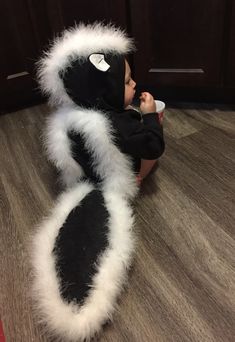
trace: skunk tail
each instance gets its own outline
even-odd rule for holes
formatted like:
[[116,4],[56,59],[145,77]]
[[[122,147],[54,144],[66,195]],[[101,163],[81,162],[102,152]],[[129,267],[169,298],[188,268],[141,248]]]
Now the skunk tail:
[[131,259],[134,246],[134,239],[132,233],[133,220],[132,211],[127,201],[120,195],[99,190],[85,180],[62,194],[50,216],[38,227],[38,231],[33,239],[32,260],[34,276],[33,296],[41,319],[50,332],[63,340],[74,341],[90,340],[101,328],[104,323],[111,318],[116,305],[116,300],[122,288]]

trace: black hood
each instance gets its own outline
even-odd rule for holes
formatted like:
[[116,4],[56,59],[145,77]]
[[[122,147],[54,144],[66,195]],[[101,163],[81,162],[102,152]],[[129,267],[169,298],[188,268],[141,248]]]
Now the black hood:
[[123,55],[108,53],[104,55],[105,61],[109,64],[110,68],[106,71],[99,71],[90,61],[88,56],[88,58],[72,60],[68,67],[60,73],[60,77],[62,80],[66,91],[70,98],[78,105],[87,108],[97,108],[103,110],[123,110],[124,106],[125,71],[125,59]]

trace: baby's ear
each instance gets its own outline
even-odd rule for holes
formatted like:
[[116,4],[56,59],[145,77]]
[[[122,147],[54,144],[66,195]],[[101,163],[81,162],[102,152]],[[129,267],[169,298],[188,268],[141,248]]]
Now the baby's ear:
[[103,72],[105,72],[109,70],[110,66],[105,60],[105,55],[103,54],[94,53],[89,56],[89,60],[95,67],[97,69]]

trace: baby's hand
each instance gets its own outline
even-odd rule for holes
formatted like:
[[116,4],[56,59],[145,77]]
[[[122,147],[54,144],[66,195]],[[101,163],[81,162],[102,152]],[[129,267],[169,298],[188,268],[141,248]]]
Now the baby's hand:
[[152,112],[156,112],[156,105],[153,97],[150,93],[146,92],[142,92],[140,98],[140,109],[143,114],[152,113]]

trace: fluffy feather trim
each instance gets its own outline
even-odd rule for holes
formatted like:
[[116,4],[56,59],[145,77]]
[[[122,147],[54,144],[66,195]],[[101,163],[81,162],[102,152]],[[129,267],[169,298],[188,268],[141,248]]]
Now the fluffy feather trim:
[[62,173],[62,177],[63,183],[67,186],[74,186],[84,173],[79,165],[73,158],[71,152],[70,143],[68,137],[68,131],[71,130],[83,136],[86,147],[92,154],[94,167],[97,173],[103,181],[102,186],[102,190],[107,191],[107,190],[119,193],[128,198],[132,198],[137,194],[138,190],[130,159],[120,151],[114,143],[112,128],[108,119],[104,113],[93,110],[69,107],[64,107],[54,113],[48,120],[47,130],[45,140],[46,147],[49,158]]
[[38,63],[38,77],[41,88],[44,93],[49,96],[50,102],[55,105],[67,104],[71,104],[72,102],[65,90],[62,82],[59,76],[59,72],[63,72],[64,69],[69,66],[72,60],[86,58],[93,53],[107,53],[120,54],[124,55],[134,50],[133,40],[126,35],[124,31],[112,25],[108,25],[106,26],[100,23],[96,23],[92,25],[87,25],[81,24],[74,28],[64,31],[63,35],[55,40],[52,44],[50,49]]

